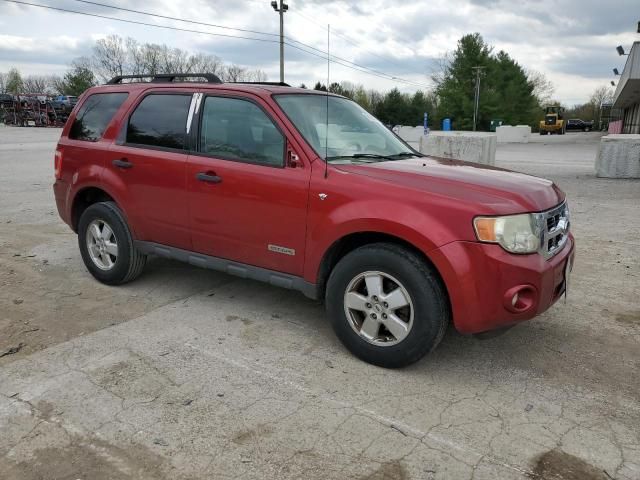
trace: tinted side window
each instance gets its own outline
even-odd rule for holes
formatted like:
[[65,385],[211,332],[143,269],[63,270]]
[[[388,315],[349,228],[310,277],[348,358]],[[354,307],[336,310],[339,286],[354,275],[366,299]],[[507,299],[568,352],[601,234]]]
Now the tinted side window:
[[73,139],[89,141],[96,141],[100,139],[113,116],[118,109],[127,97],[128,93],[106,93],[102,94],[93,94],[85,101],[78,112],[69,132],[69,138]]
[[144,98],[136,108],[129,120],[126,139],[127,143],[139,144],[174,149],[184,149],[185,145],[187,117],[192,95],[151,94]]
[[281,133],[265,113],[256,105],[249,101],[239,99],[215,97],[207,97],[204,104],[200,140],[200,152],[222,158],[274,166],[283,166],[285,140]]

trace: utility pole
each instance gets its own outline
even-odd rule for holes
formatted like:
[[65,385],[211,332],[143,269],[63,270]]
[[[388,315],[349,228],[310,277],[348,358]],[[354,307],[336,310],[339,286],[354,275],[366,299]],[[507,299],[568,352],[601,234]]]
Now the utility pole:
[[279,13],[280,21],[280,82],[284,84],[284,13],[290,8],[284,2],[284,0],[275,0],[271,2],[272,9]]
[[474,70],[476,75],[475,84],[474,108],[473,121],[473,131],[476,131],[478,112],[479,108],[480,86],[480,78],[481,72],[487,67],[480,66],[476,66],[471,68]]

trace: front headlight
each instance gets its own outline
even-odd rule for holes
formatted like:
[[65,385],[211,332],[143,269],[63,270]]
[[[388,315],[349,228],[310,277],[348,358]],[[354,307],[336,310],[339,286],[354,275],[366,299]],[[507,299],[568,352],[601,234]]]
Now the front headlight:
[[520,214],[500,217],[476,217],[474,220],[474,226],[477,238],[480,242],[495,243],[499,244],[507,251],[513,253],[532,253],[537,251],[540,246],[540,237],[539,230],[535,216],[531,214]]

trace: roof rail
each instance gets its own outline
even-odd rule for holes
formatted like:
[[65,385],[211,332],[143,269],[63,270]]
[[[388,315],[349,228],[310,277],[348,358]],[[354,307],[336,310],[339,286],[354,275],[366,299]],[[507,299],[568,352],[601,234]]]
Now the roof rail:
[[106,84],[121,84],[124,79],[140,79],[151,78],[151,83],[169,83],[173,82],[177,79],[184,78],[204,78],[209,83],[222,83],[221,79],[216,75],[211,73],[174,73],[170,74],[152,74],[130,75],[122,75],[116,76],[110,79]]
[[235,81],[233,82],[226,82],[224,83],[241,84],[261,85],[282,86],[287,87],[291,87],[291,85],[287,83],[283,82],[279,82],[259,81]]

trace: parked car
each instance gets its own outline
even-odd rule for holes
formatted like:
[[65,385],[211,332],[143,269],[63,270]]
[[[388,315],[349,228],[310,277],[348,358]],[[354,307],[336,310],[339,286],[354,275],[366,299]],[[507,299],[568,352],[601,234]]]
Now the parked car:
[[0,94],[0,105],[13,105],[15,98],[13,95],[9,94]]
[[593,128],[593,121],[584,121],[580,119],[567,119],[566,130],[569,131],[575,131],[579,130],[585,132],[590,132]]
[[487,166],[424,156],[411,148],[355,102],[340,96],[275,84],[224,84],[211,74],[208,82],[175,82],[176,76],[162,75],[149,82],[122,83],[122,77],[88,90],[64,127],[55,155],[55,198],[60,216],[77,233],[80,251],[87,269],[97,280],[110,285],[124,284],[140,276],[149,255],[157,255],[303,292],[307,296],[324,302],[336,335],[358,358],[383,367],[400,367],[416,361],[439,345],[450,321],[463,334],[474,334],[509,327],[543,313],[565,293],[574,258],[574,239],[569,230],[569,210],[565,194],[549,180]]
[[60,96],[55,97],[54,102],[58,102],[59,104],[64,105],[68,107],[74,107],[77,102],[78,98],[75,96],[62,95]]

